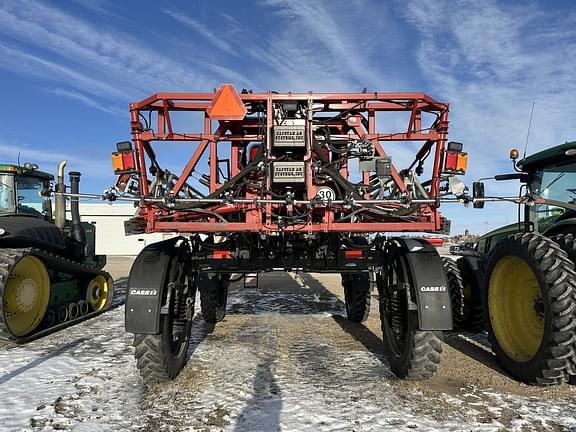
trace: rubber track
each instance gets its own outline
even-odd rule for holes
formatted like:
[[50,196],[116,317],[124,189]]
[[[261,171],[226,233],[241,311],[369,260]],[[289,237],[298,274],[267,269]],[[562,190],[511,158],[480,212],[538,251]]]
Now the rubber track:
[[412,353],[406,366],[407,372],[406,379],[417,380],[428,379],[432,377],[437,370],[441,362],[442,346],[441,338],[434,332],[430,331],[417,331],[414,332]]
[[[576,319],[576,274],[573,264],[559,246],[548,238],[538,234],[528,233],[520,233],[513,236],[514,240],[519,241],[527,248],[538,263],[543,279],[546,284],[554,315],[551,325],[551,332],[548,336],[548,345],[545,350],[539,374],[529,383],[539,385],[552,385],[566,383],[573,370],[576,359],[575,345]],[[492,346],[497,346],[497,341],[489,324],[488,338]],[[518,379],[522,379],[512,371],[508,372]],[[497,245],[493,253],[498,249]]]
[[370,286],[370,282],[369,275],[367,279],[361,274],[356,274],[352,275],[346,275],[346,282],[342,282],[344,287],[347,318],[349,321],[357,323],[363,322],[369,317],[371,299]]
[[[101,275],[110,278],[108,273],[78,262],[59,256],[47,251],[35,248],[13,248],[9,249],[0,249],[0,299],[4,299],[4,289],[10,274],[17,263],[22,257],[29,255],[39,258],[48,269],[77,276],[82,275],[90,275],[94,276]],[[0,300],[0,338],[9,340],[19,343],[25,343],[83,321],[104,312],[110,308],[91,312],[75,319],[64,322],[24,337],[17,337],[11,334],[4,321],[4,315],[2,310],[3,304]]]

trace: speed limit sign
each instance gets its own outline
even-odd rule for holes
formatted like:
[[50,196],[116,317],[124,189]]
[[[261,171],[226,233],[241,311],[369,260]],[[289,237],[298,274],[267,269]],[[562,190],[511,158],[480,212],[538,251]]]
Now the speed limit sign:
[[320,201],[327,202],[335,200],[336,196],[334,190],[329,187],[325,186],[321,186],[317,191],[315,197],[315,199]]

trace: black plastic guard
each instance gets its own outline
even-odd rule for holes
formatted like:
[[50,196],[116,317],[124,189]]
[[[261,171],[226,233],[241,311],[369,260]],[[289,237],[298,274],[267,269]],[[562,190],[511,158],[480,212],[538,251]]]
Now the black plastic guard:
[[434,247],[425,240],[415,239],[400,239],[403,247],[413,279],[413,292],[418,309],[419,330],[452,330],[452,315],[450,298],[447,281],[440,256]]
[[183,238],[177,237],[168,240],[152,244],[142,250],[134,262],[130,271],[125,307],[125,328],[127,332],[138,334],[160,334],[160,310],[166,298],[167,279],[171,261],[177,249],[175,244]]

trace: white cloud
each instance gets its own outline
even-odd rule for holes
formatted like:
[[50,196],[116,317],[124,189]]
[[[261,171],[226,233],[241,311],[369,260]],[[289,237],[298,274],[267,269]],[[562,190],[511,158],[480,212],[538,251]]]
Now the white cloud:
[[0,62],[0,68],[28,77],[37,78],[52,82],[65,83],[73,88],[80,89],[95,96],[127,101],[129,97],[114,85],[90,77],[85,74],[62,65],[22,51],[13,46],[0,43],[0,54],[2,57],[2,62]]
[[[279,0],[269,0],[263,3],[276,12],[283,22],[277,26],[264,43],[264,48],[253,51],[265,62],[280,73],[279,80],[284,78],[299,90],[359,90],[364,87],[380,87],[383,83],[382,76],[375,73],[373,65],[368,61],[369,57],[370,45],[358,37],[358,27],[346,24],[351,16],[347,14],[334,14],[331,10],[338,10],[340,2],[331,3]],[[341,5],[353,8],[353,4]]]
[[52,88],[50,89],[43,89],[48,93],[59,96],[75,100],[83,104],[100,111],[119,117],[121,117],[127,120],[129,119],[128,109],[124,110],[108,106],[103,105],[97,101],[80,92],[72,91],[60,88]]
[[232,48],[230,44],[222,38],[222,35],[213,33],[210,29],[193,18],[181,11],[174,9],[165,9],[163,12],[182,24],[190,28],[199,34],[220,50],[224,51],[234,56],[238,56],[238,52]]
[[109,161],[104,159],[87,159],[76,154],[54,150],[55,147],[46,142],[41,149],[27,145],[23,145],[16,143],[8,143],[4,141],[0,141],[0,153],[2,153],[2,162],[10,163],[11,162],[16,163],[19,159],[21,164],[26,162],[37,163],[42,171],[51,173],[55,173],[59,162],[63,160],[69,161],[67,167],[72,170],[77,170],[93,178],[108,179],[112,178],[110,174],[111,170]]
[[146,94],[158,88],[188,88],[196,90],[203,89],[214,83],[201,74],[160,52],[150,48],[126,34],[106,28],[97,28],[83,20],[71,16],[55,8],[29,0],[24,0],[17,3],[4,3],[0,9],[0,32],[10,37],[42,50],[49,51],[56,61],[66,61],[71,69],[82,69],[86,74],[106,83],[112,82],[130,94]]

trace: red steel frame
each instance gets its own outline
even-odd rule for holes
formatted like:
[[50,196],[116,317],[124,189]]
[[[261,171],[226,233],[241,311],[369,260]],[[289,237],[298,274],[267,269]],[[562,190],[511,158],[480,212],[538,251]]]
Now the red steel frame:
[[[419,141],[424,143],[416,155],[417,159],[430,151],[433,156],[432,181],[429,193],[431,201],[438,199],[444,151],[448,130],[448,104],[438,102],[423,93],[291,93],[281,94],[269,92],[259,94],[243,93],[239,95],[243,103],[262,103],[266,108],[266,136],[259,133],[261,126],[255,118],[227,121],[210,119],[207,110],[217,93],[157,93],[141,101],[130,104],[132,138],[137,158],[139,187],[142,199],[136,219],[145,220],[145,232],[291,232],[361,232],[438,231],[441,227],[441,218],[438,210],[439,202],[420,203],[416,221],[405,222],[383,218],[381,222],[334,223],[334,205],[315,207],[314,212],[323,214],[321,223],[312,223],[311,218],[301,226],[280,227],[270,221],[270,212],[283,204],[264,202],[211,204],[204,208],[222,215],[241,212],[246,215],[245,222],[224,223],[212,216],[207,223],[205,214],[197,214],[176,210],[169,210],[146,199],[151,197],[148,184],[146,155],[154,158],[153,141],[188,141],[197,143],[190,159],[181,173],[171,192],[176,198],[204,154],[209,151],[210,161],[217,161],[219,142],[230,142],[231,178],[240,171],[240,150],[246,148],[246,142],[266,142],[269,150],[271,145],[271,132],[274,125],[273,107],[275,102],[303,101],[310,107],[323,104],[322,112],[347,112],[351,110],[363,113],[368,121],[367,129],[361,124],[349,126],[344,115],[328,124],[351,139],[372,140],[378,157],[386,155],[382,142]],[[398,133],[376,132],[376,113],[381,112],[394,112],[409,111],[409,121],[405,130]],[[203,132],[176,132],[170,114],[177,111],[200,112],[204,114]],[[142,114],[152,111],[157,114],[156,129],[144,130],[140,119]],[[216,183],[217,163],[210,162],[210,193],[217,191],[222,185]],[[397,170],[393,166],[391,175],[398,189],[407,193],[406,200],[410,200],[409,192]],[[318,187],[312,184],[311,164],[307,164],[307,198],[313,199]],[[430,128],[422,125],[422,112],[436,113],[438,119]],[[344,177],[348,177],[348,169],[345,165],[341,170]],[[312,128],[308,127],[308,139],[312,139]],[[368,174],[363,173],[363,182],[368,183]],[[314,115],[309,110],[308,125]],[[258,198],[250,195],[242,198]],[[263,211],[269,216],[263,219]],[[309,147],[307,157],[312,155]]]

